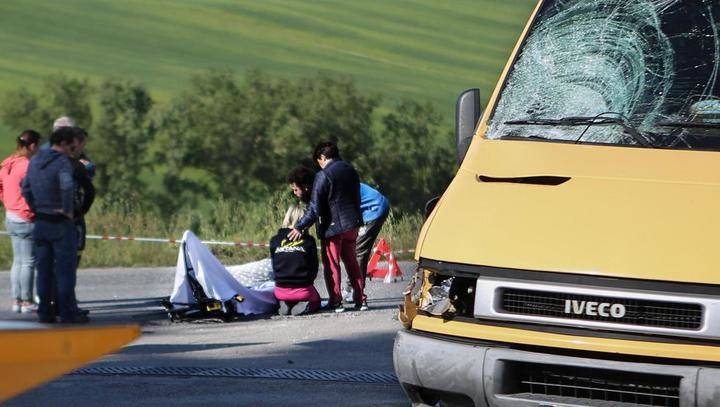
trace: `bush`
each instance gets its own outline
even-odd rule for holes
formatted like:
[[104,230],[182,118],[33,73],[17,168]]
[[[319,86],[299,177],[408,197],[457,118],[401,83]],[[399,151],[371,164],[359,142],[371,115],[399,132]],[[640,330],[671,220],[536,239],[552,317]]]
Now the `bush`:
[[142,85],[131,82],[118,80],[109,80],[104,82],[100,88],[100,121],[95,128],[94,134],[89,138],[88,150],[97,167],[97,177],[94,179],[106,202],[137,202],[147,197],[145,184],[140,178],[141,171],[151,166],[147,150],[152,143],[155,130],[148,118],[153,102],[148,92]]
[[88,129],[92,126],[92,116],[90,100],[94,90],[87,79],[70,78],[63,74],[56,74],[46,78],[41,89],[40,95],[33,94],[25,88],[19,88],[6,93],[0,102],[0,118],[9,127],[19,132],[25,129],[34,129],[40,133],[49,135],[52,129],[52,124],[55,119],[61,116],[69,116],[74,118],[79,126]]
[[[249,70],[241,81],[230,71],[210,71],[197,75],[186,90],[162,107],[155,104],[148,90],[141,84],[119,79],[105,80],[95,88],[86,80],[57,75],[47,78],[40,97],[23,88],[6,93],[0,101],[0,119],[17,132],[27,128],[48,129],[56,116],[71,115],[81,127],[90,128],[89,154],[99,169],[96,179],[99,200],[88,216],[89,233],[180,237],[184,229],[194,230],[201,238],[265,241],[273,234],[290,199],[284,179],[289,169],[299,164],[314,166],[310,151],[317,142],[329,140],[338,143],[342,156],[356,167],[363,181],[376,187],[390,199],[393,211],[384,229],[394,247],[412,248],[422,220],[418,214],[428,199],[442,193],[453,171],[452,134],[432,104],[405,100],[382,114],[376,111],[382,96],[363,94],[352,77],[321,74],[295,80],[272,78],[257,70]],[[176,253],[175,246],[128,242],[89,242],[83,266],[145,266],[174,264]],[[226,262],[241,262],[266,256],[265,250],[215,247],[214,251]],[[10,264],[9,242],[0,243],[0,264]],[[99,120],[93,123],[92,105],[97,107]]]

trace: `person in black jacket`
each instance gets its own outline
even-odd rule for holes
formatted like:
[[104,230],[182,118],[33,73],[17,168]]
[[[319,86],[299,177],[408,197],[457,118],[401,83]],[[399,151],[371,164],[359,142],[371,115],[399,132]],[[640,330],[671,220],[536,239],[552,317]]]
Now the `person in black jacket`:
[[88,133],[83,129],[78,127],[74,127],[76,145],[75,154],[71,157],[71,161],[73,168],[73,177],[76,187],[74,196],[75,206],[74,221],[78,234],[78,254],[77,265],[79,266],[86,240],[86,225],[84,217],[88,212],[94,202],[95,196],[95,189],[92,180],[92,174],[89,169],[91,162],[84,153],[84,149],[87,142]]
[[270,241],[270,248],[271,260],[275,277],[275,295],[280,304],[279,315],[298,315],[317,311],[320,307],[320,297],[313,284],[318,272],[317,246],[314,238],[307,234],[301,235],[299,239],[293,241],[287,238],[292,226],[299,220],[303,213],[302,209],[296,205],[291,205],[285,216],[282,227]]
[[341,260],[345,265],[353,290],[353,298],[356,310],[367,310],[367,298],[364,293],[364,283],[356,255],[356,242],[359,229],[363,224],[360,207],[360,183],[358,174],[352,166],[341,159],[337,146],[331,142],[322,142],[315,147],[313,156],[322,170],[315,175],[309,206],[301,220],[297,222],[287,237],[291,240],[298,240],[310,226],[317,222],[317,229],[322,245],[321,250],[325,280],[329,296],[329,306],[337,312],[343,312],[341,286]]

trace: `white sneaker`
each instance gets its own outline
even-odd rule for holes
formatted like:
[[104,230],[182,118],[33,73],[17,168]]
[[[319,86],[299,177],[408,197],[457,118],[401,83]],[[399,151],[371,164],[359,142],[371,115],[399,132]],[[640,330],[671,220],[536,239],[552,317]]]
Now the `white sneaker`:
[[335,308],[334,312],[337,313],[341,313],[345,311],[345,309],[343,305],[341,304]]
[[363,301],[363,302],[359,304],[355,304],[354,308],[357,310],[361,311],[365,311],[369,310],[368,303],[367,305],[367,301]]
[[348,289],[344,288],[343,289],[342,297],[344,302],[349,303],[353,303],[354,299],[353,298],[353,293],[352,289],[346,290]]
[[28,304],[22,304],[20,307],[20,311],[18,311],[24,314],[35,313],[36,313],[38,309],[37,305],[33,303],[26,303]]
[[19,302],[14,302],[12,306],[12,312],[20,313],[21,311],[21,303]]

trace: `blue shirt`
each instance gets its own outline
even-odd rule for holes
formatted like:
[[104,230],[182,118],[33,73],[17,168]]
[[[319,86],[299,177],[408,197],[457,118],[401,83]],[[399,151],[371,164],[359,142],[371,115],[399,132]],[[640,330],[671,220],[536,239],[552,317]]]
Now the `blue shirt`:
[[364,183],[360,183],[360,201],[361,199],[360,207],[362,214],[364,224],[367,224],[387,214],[389,210],[389,200],[378,191]]

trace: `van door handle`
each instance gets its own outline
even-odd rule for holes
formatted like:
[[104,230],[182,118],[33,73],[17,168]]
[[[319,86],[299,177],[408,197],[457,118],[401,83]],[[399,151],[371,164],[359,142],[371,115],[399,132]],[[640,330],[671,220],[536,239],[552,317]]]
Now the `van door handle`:
[[483,175],[477,175],[476,178],[478,182],[490,183],[494,182],[501,183],[514,183],[521,184],[542,185],[555,186],[560,185],[570,180],[572,177],[558,176],[532,176],[510,177],[495,177]]

